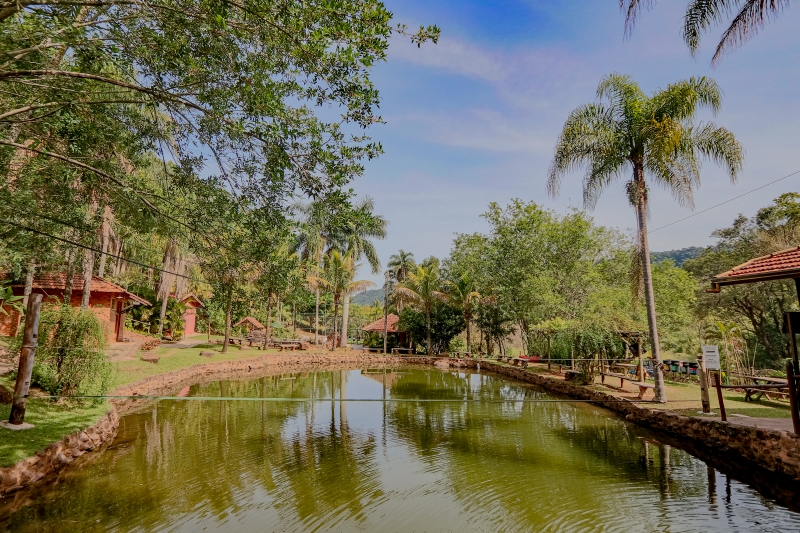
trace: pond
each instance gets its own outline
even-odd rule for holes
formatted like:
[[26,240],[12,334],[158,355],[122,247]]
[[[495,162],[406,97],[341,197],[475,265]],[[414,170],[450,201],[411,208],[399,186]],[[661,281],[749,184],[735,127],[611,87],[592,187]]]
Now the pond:
[[[190,401],[159,401],[121,419],[118,436],[109,449],[60,475],[58,481],[20,494],[11,502],[0,502],[0,528],[15,531],[171,531],[370,531],[492,532],[499,531],[800,531],[800,516],[760,495],[756,490],[717,471],[690,454],[660,442],[657,437],[596,406],[555,398],[532,386],[477,372],[454,372],[418,368],[355,370],[280,375],[245,381],[226,381],[190,387],[190,396],[207,398]],[[280,398],[276,401],[219,401],[210,397]],[[373,401],[331,402],[331,397]]]

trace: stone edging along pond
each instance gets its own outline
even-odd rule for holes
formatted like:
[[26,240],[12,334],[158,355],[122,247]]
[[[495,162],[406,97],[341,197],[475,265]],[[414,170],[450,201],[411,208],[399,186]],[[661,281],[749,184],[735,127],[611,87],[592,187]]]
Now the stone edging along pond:
[[[619,414],[629,421],[666,434],[680,442],[688,439],[707,453],[719,453],[735,463],[755,466],[785,478],[800,481],[800,437],[790,432],[759,429],[685,416],[665,411],[649,409],[630,402],[622,401],[611,395],[517,368],[480,360],[483,369],[537,385],[550,392],[579,399],[590,400]],[[285,355],[267,355],[252,359],[201,364],[176,371],[149,377],[138,382],[117,388],[111,395],[127,396],[138,395],[144,396],[173,394],[183,386],[222,380],[270,375],[275,372],[302,372],[355,364],[377,366],[411,364],[430,364],[447,361],[449,365],[474,368],[479,362],[475,360],[451,360],[429,357],[390,357],[352,352],[331,354]],[[113,407],[92,427],[71,434],[13,466],[0,469],[0,496],[14,492],[60,470],[84,454],[104,449],[116,435],[120,415],[142,405],[141,401],[133,399],[112,401]]]

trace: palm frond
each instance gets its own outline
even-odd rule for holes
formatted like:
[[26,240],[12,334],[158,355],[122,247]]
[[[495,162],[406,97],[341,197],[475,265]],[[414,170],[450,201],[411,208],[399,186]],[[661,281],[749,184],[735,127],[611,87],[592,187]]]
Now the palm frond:
[[347,292],[351,294],[356,294],[364,292],[369,289],[375,287],[376,285],[375,283],[367,280],[358,280],[360,281],[355,281],[349,284],[347,288]]
[[730,13],[732,4],[738,3],[738,0],[694,0],[688,5],[684,20],[684,39],[693,54],[698,50],[699,44],[701,34],[713,23],[718,22],[726,15]]
[[762,29],[768,20],[774,20],[793,0],[747,0],[721,37],[711,62],[712,66],[716,66],[728,50],[739,47]]
[[421,302],[422,300],[421,296],[415,291],[406,287],[398,286],[393,289],[393,294],[405,300],[417,303]]
[[655,0],[620,0],[620,9],[626,14],[625,23],[625,33],[626,37],[631,35],[634,26],[642,10],[650,10],[655,4]]

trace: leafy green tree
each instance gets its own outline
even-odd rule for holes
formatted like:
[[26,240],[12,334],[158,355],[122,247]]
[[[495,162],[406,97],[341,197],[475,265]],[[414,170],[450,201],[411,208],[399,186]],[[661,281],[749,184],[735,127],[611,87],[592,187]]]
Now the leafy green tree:
[[440,301],[433,301],[429,314],[410,307],[405,307],[400,314],[399,327],[410,334],[412,339],[420,339],[427,338],[428,345],[427,354],[434,354],[449,351],[451,343],[466,327],[461,310],[457,308]]
[[432,335],[431,314],[435,302],[442,300],[444,294],[440,292],[442,281],[440,277],[439,266],[437,262],[429,262],[429,266],[418,265],[415,272],[410,273],[405,281],[397,285],[394,289],[394,295],[405,301],[409,302],[423,312],[426,319],[427,329],[427,336],[426,353],[430,355],[435,353],[433,349]]
[[471,321],[475,305],[481,297],[477,291],[475,282],[465,273],[454,281],[446,280],[444,283],[445,289],[443,298],[445,302],[454,307],[461,310],[464,320],[466,331],[467,354],[471,353],[470,321]]
[[[693,54],[699,49],[701,36],[711,25],[721,23],[734,15],[721,37],[712,60],[712,65],[716,65],[729,50],[740,46],[760,31],[767,22],[777,19],[784,10],[792,4],[792,0],[690,0],[684,19],[683,37]],[[650,9],[656,4],[655,0],[620,0],[620,6],[626,13],[626,32],[630,32],[643,9]]]
[[[589,104],[572,111],[558,139],[548,178],[548,192],[555,197],[559,193],[562,176],[579,167],[587,167],[584,183],[584,202],[589,208],[594,206],[603,190],[622,174],[622,170],[629,165],[633,175],[626,185],[628,199],[636,211],[640,260],[653,356],[660,363],[660,352],[646,222],[648,206],[648,184],[646,175],[657,184],[670,190],[680,203],[693,205],[693,191],[700,181],[700,159],[706,158],[723,165],[733,182],[742,166],[743,149],[731,132],[711,122],[695,125],[694,120],[699,107],[709,107],[715,114],[721,106],[721,91],[714,80],[706,78],[693,78],[672,84],[648,97],[629,76],[613,74],[602,79],[597,91],[598,98],[608,98],[608,104]],[[657,363],[656,380],[657,401],[666,402],[662,371]]]
[[358,293],[373,287],[374,283],[364,280],[354,281],[355,269],[352,265],[350,253],[342,254],[337,250],[333,250],[324,257],[322,268],[317,276],[310,276],[310,280],[315,286],[319,286],[333,295],[334,300],[333,335],[331,342],[331,351],[336,349],[338,309],[342,299],[342,295],[346,293]]

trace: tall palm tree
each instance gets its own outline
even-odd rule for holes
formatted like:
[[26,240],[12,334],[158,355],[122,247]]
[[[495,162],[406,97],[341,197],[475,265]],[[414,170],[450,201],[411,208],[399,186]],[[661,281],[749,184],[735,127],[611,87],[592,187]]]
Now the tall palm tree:
[[[330,239],[331,227],[332,223],[330,209],[322,202],[317,201],[306,204],[296,204],[295,208],[300,216],[297,234],[291,251],[299,254],[302,259],[311,263],[318,270],[322,265],[322,260],[327,244]],[[320,293],[319,286],[315,286],[315,324],[314,328],[315,344],[318,344]]]
[[[332,247],[348,252],[352,267],[355,268],[355,262],[364,257],[371,267],[373,275],[381,271],[381,263],[371,239],[384,239],[387,235],[387,227],[388,223],[383,216],[374,214],[374,201],[371,197],[367,196],[353,206],[347,213],[342,216],[343,220],[332,237]],[[347,335],[349,319],[350,293],[346,291],[343,295],[342,334],[340,341],[340,346],[345,347],[347,343]]]
[[481,297],[476,288],[475,282],[471,280],[467,274],[464,274],[454,282],[448,280],[444,282],[445,287],[444,298],[445,302],[461,310],[466,324],[466,333],[467,353],[471,354],[470,322],[472,317],[473,307]]
[[407,278],[410,272],[413,272],[416,268],[416,264],[414,258],[414,254],[411,252],[406,252],[402,249],[396,254],[391,255],[387,266],[388,266],[395,280],[401,282]]
[[364,280],[357,281],[353,280],[357,268],[353,268],[350,253],[342,254],[337,250],[333,250],[323,258],[323,264],[318,276],[310,276],[309,280],[312,286],[319,287],[334,295],[333,337],[331,347],[332,352],[336,346],[338,310],[343,294],[356,294],[376,285],[372,282]]
[[416,305],[425,313],[427,330],[427,354],[432,354],[431,313],[433,304],[444,299],[444,294],[439,291],[441,287],[438,264],[433,263],[426,267],[419,265],[414,272],[410,272],[406,280],[394,288],[394,294],[398,297],[406,300]]
[[[584,205],[592,209],[605,188],[622,175],[625,167],[632,171],[631,178],[626,184],[627,196],[637,215],[638,244],[653,358],[660,363],[660,354],[646,223],[648,210],[648,178],[653,182],[671,191],[679,203],[693,206],[693,191],[700,181],[700,159],[709,159],[724,166],[733,183],[742,165],[743,149],[731,132],[710,122],[694,125],[695,115],[701,106],[710,108],[715,114],[721,105],[721,91],[713,79],[693,78],[672,84],[648,97],[629,76],[613,74],[602,79],[597,91],[598,99],[608,99],[608,104],[600,103],[589,104],[576,109],[570,114],[559,137],[549,172],[548,191],[553,197],[558,194],[562,177],[568,172],[579,167],[588,168],[583,182]],[[658,401],[667,402],[660,365],[656,364],[656,396]]]
[[[684,19],[684,39],[694,55],[700,45],[700,35],[713,24],[722,22],[730,17],[732,12],[736,13],[729,25],[721,37],[712,60],[712,65],[716,65],[729,49],[739,47],[762,29],[766,22],[774,20],[791,4],[793,0],[690,0]],[[626,13],[626,33],[630,32],[642,10],[651,8],[656,4],[655,0],[620,0],[620,6]]]

